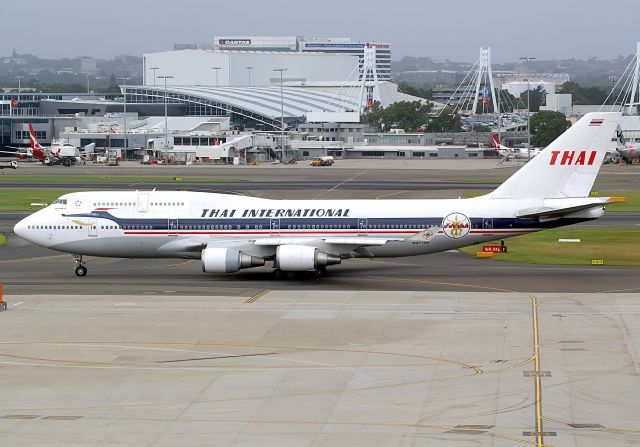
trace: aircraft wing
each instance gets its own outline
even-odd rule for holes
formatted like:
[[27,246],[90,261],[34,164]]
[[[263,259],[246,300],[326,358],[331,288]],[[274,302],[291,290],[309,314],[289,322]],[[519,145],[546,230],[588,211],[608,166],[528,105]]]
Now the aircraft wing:
[[390,241],[398,241],[403,239],[401,238],[372,238],[364,236],[358,237],[348,237],[342,238],[338,237],[328,238],[311,238],[307,239],[295,238],[267,238],[254,240],[255,245],[262,246],[274,246],[290,244],[306,245],[312,245],[316,242],[320,241],[326,244],[334,245],[355,246],[380,246],[385,244]]
[[346,255],[353,251],[366,251],[367,247],[381,246],[391,242],[404,240],[401,238],[374,238],[365,236],[351,237],[311,238],[277,237],[263,237],[255,239],[229,239],[221,240],[211,239],[204,236],[185,239],[177,239],[169,241],[158,249],[160,253],[180,253],[184,256],[190,257],[208,247],[234,247],[249,252],[255,252],[263,255],[275,252],[276,248],[281,245],[305,245],[315,247],[321,250],[340,255]]

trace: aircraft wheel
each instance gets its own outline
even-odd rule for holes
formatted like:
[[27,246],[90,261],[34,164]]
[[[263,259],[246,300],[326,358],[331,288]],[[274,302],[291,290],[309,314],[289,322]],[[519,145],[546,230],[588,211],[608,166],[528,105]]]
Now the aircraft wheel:
[[317,268],[313,273],[316,278],[326,277],[328,276],[328,272],[326,268]]
[[80,277],[82,277],[86,276],[87,272],[87,268],[81,265],[79,266],[77,266],[75,270],[75,274]]
[[286,278],[290,280],[291,280],[295,279],[296,275],[296,273],[294,272],[287,272],[286,274]]
[[275,269],[272,274],[275,279],[281,279],[283,275],[283,272],[281,270],[277,269]]

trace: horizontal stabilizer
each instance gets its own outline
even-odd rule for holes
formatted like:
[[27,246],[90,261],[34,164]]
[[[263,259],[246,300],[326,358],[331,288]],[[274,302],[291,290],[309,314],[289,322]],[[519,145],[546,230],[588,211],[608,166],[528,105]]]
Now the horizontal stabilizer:
[[592,203],[573,206],[560,208],[544,207],[540,207],[521,210],[515,214],[520,218],[547,217],[560,217],[577,212],[602,207],[604,206],[606,202],[595,202],[597,203]]

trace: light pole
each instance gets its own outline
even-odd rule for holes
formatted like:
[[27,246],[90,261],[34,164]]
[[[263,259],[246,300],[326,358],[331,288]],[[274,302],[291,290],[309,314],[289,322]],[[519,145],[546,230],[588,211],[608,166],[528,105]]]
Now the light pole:
[[251,71],[253,68],[252,66],[248,66],[247,68],[246,66],[246,70],[248,70],[248,86],[251,86]]
[[151,67],[148,69],[153,71],[153,85],[156,86],[156,71],[160,68],[158,67]]
[[527,68],[527,123],[528,151],[528,160],[532,159],[531,158],[531,141],[530,118],[530,74],[528,68],[528,61],[537,59],[534,57],[526,56],[518,58],[524,61]]
[[284,113],[283,90],[283,72],[287,71],[287,68],[281,67],[283,68],[278,68],[272,70],[275,72],[280,72],[280,85],[281,107],[281,144],[282,156],[284,156],[285,147],[284,142],[284,132],[285,128],[284,121]]
[[218,74],[219,70],[223,67],[216,66],[218,67],[212,67],[212,70],[215,70],[216,80],[216,88],[219,87],[218,76]]
[[124,127],[124,141],[125,159],[126,157],[128,148],[127,127],[127,98],[126,81],[131,78],[125,77],[120,77],[116,79],[123,81],[124,105],[123,113],[124,123],[123,121]]
[[20,102],[21,90],[21,79],[25,76],[15,76],[16,79],[18,79],[18,93],[17,98],[18,96],[17,104],[21,103]]
[[172,76],[162,75],[164,76],[159,76],[159,78],[164,79],[164,93],[165,91],[164,99],[164,103],[165,123],[165,152],[167,151],[168,145],[168,124],[167,101],[167,79],[173,79],[173,76]]

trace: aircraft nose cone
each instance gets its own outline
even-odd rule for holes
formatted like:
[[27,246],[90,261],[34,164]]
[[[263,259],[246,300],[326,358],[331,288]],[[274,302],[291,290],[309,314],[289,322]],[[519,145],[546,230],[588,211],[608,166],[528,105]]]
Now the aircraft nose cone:
[[14,227],[14,233],[20,237],[24,239],[26,239],[26,234],[27,224],[25,223],[26,219],[27,218],[20,220]]

